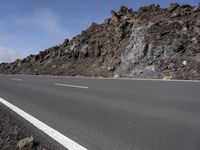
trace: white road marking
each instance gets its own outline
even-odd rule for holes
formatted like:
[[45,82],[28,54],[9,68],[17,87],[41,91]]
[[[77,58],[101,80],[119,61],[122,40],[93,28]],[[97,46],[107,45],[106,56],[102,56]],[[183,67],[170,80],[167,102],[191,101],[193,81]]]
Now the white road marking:
[[[170,79],[166,80],[162,79],[151,79],[145,78],[147,79],[141,78],[118,78],[106,77],[108,78],[104,77],[88,77],[80,76],[82,77],[76,76],[59,76],[43,75],[27,75],[15,74],[18,75],[30,77],[44,77],[59,78],[70,78],[74,79],[72,78],[79,79],[93,79],[108,80],[133,80],[134,82],[134,80],[138,81],[136,80],[143,81],[157,81],[172,82],[198,82],[199,84],[200,80],[192,80],[172,79],[168,80]],[[7,76],[4,74],[0,74],[0,75],[4,75]]]
[[[74,79],[72,78],[79,79],[90,79],[105,80],[131,80],[135,81],[133,80],[139,81],[137,80],[142,81],[157,81],[172,82],[200,82],[200,80],[190,80],[174,79],[167,80],[161,79],[151,79],[145,78],[147,79],[143,78],[120,78],[104,77],[88,77],[80,76],[82,77],[76,76],[59,76],[43,75],[38,75],[40,78],[40,76],[43,77],[60,78],[70,78]],[[30,76],[34,77],[37,75],[23,75],[26,76]]]
[[10,80],[19,81],[24,81],[21,79],[17,78],[13,78]]
[[88,89],[90,87],[82,86],[75,85],[65,84],[60,83],[56,83],[53,85],[60,86],[70,87],[79,88]]
[[[147,79],[143,78],[120,78],[104,77],[84,77],[68,76],[52,76],[48,75],[48,77],[59,78],[70,78],[74,79],[72,78],[79,79],[88,79],[103,80],[128,80],[132,81],[130,80],[135,81],[157,81],[172,82],[200,82],[200,80],[190,80],[174,79],[151,79],[145,78]],[[47,76],[45,75],[38,75],[41,76]]]
[[40,130],[47,134],[49,136],[62,145],[66,148],[70,150],[87,150],[87,149],[80,145],[74,141],[73,141],[67,137],[57,131],[49,126],[45,124],[29,114],[5,100],[1,98],[0,99],[0,103],[4,104],[6,106],[15,112],[23,118],[25,119],[36,127]]

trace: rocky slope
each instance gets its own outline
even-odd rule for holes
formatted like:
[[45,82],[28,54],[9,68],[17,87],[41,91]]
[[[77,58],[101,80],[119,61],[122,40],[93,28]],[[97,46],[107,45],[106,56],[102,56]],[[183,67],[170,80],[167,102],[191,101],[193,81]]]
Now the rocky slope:
[[22,139],[26,138],[27,136],[31,136],[28,130],[23,127],[17,123],[17,121],[13,118],[15,117],[10,117],[6,112],[1,109],[0,110],[0,150],[46,150],[39,142],[34,140],[31,145],[21,148],[22,149],[17,148],[17,143]]
[[72,75],[115,77],[157,78],[190,79],[200,79],[200,4],[196,6],[184,5],[174,3],[165,9],[161,8],[157,5],[153,5],[142,7],[137,12],[124,6],[122,6],[118,12],[112,11],[111,13],[111,17],[107,19],[101,24],[92,23],[92,24],[89,28],[70,40],[66,39],[62,45],[55,46],[40,52],[38,55],[31,55],[22,60],[17,60],[12,63],[4,63],[0,64],[0,73],[25,74],[39,74],[62,75]]

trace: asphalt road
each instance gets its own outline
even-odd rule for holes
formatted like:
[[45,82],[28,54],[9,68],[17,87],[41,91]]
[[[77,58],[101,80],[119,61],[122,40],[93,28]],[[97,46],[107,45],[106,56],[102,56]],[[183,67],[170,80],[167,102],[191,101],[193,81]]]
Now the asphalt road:
[[37,76],[6,75],[0,75],[0,96],[21,109],[35,117],[86,148],[93,150],[200,150],[200,82],[192,82],[160,81],[126,80],[98,79],[63,77]]

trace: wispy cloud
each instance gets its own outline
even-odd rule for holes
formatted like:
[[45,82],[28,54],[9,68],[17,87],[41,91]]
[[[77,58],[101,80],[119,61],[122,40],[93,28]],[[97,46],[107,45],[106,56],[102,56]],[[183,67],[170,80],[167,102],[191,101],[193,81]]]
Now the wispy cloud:
[[27,55],[24,53],[19,53],[13,50],[7,48],[1,47],[0,48],[0,63],[3,62],[11,62],[17,59],[25,57]]
[[27,14],[23,16],[16,16],[12,19],[15,24],[22,26],[27,26],[37,28],[42,32],[55,39],[55,40],[59,40],[62,39],[62,40],[68,36],[69,36],[69,32],[62,26],[62,17],[57,14],[51,10],[46,8],[40,8],[29,14]]
[[45,8],[41,8],[30,12],[26,14],[14,14],[7,16],[6,16],[0,20],[0,61],[3,62],[9,62],[15,60],[15,59],[24,57],[25,55],[24,53],[28,54],[31,53],[42,50],[44,48],[48,48],[48,46],[51,46],[55,44],[58,44],[63,41],[66,37],[69,37],[69,33],[63,24],[63,18],[52,10]]
[[16,45],[21,44],[22,41],[21,40],[19,36],[14,33],[10,32],[7,32],[5,28],[4,30],[4,27],[0,26],[0,46],[6,46],[11,45],[15,46]]

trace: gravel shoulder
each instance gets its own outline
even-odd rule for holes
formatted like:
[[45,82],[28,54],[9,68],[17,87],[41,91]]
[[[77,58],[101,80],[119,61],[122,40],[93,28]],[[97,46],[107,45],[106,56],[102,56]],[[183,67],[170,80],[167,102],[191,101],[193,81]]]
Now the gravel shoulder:
[[22,150],[47,150],[41,143],[40,145],[40,141],[37,141],[28,129],[25,128],[21,125],[18,122],[13,116],[11,116],[4,111],[4,110],[0,108],[0,149],[3,150],[16,150],[17,148],[17,143],[21,140],[27,137],[29,137],[33,136],[33,140],[32,144],[21,149]]

